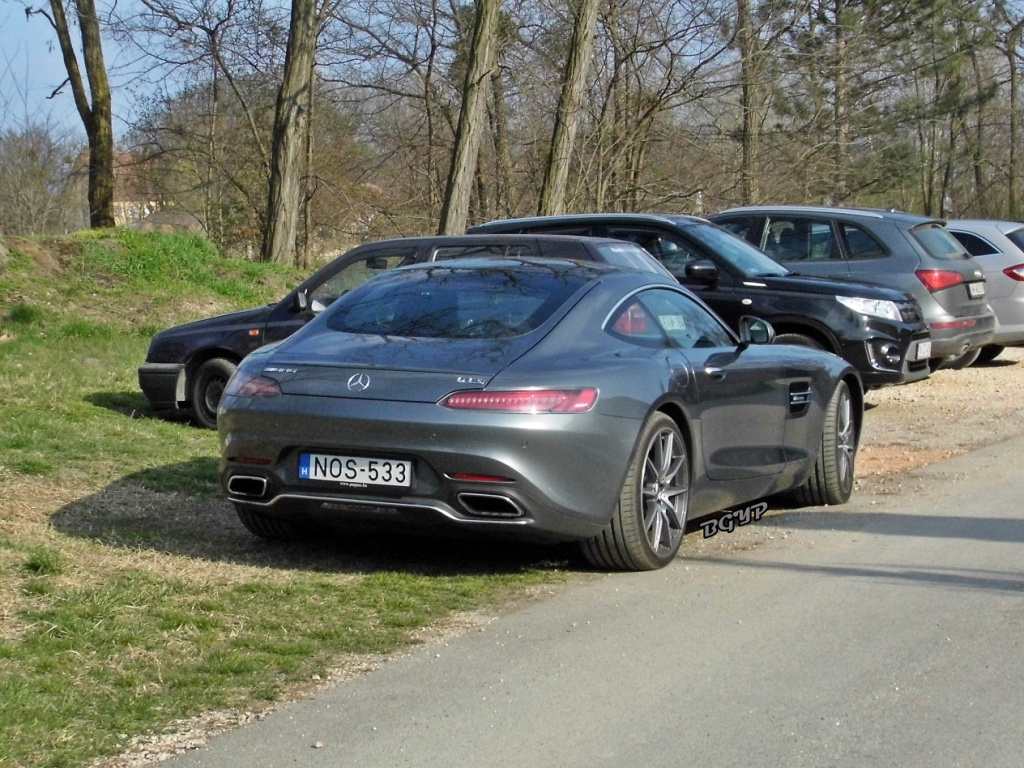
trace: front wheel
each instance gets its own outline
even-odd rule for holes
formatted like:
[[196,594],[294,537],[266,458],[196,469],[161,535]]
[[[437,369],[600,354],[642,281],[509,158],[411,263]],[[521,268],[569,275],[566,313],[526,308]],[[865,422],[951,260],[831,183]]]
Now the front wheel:
[[590,563],[600,568],[620,570],[654,570],[665,566],[674,559],[682,542],[688,513],[690,481],[690,466],[688,450],[678,425],[664,413],[655,413],[644,425],[620,494],[619,502],[610,522],[601,533],[581,544],[583,553]]
[[777,335],[772,343],[777,344],[796,345],[818,350],[825,350],[824,346],[814,338],[798,333],[783,333]]
[[219,358],[213,358],[202,364],[197,371],[193,380],[191,401],[197,422],[203,427],[209,429],[217,429],[217,410],[222,396],[228,381],[236,369],[236,365],[227,359]]
[[796,488],[793,493],[799,503],[806,506],[832,505],[846,503],[852,494],[856,454],[858,446],[853,400],[848,385],[840,381],[827,406],[820,444],[820,450],[812,474],[804,484]]

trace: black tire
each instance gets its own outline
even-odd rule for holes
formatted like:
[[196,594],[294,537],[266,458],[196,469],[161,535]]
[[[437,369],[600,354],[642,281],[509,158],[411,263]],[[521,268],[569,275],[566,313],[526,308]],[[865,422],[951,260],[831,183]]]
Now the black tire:
[[209,429],[217,429],[217,409],[227,382],[236,369],[236,365],[227,359],[219,358],[213,358],[202,364],[197,371],[194,377],[191,391],[191,402],[195,415],[196,421],[203,427]]
[[942,369],[958,370],[966,368],[974,364],[978,359],[981,353],[981,347],[970,350],[964,353],[945,358],[941,366]]
[[989,344],[982,347],[978,356],[973,365],[980,365],[989,363],[996,359],[1005,349],[1005,346],[993,344]]
[[690,472],[689,452],[679,428],[671,418],[662,413],[654,413],[642,429],[621,491],[619,502],[608,526],[594,538],[581,542],[583,554],[591,564],[599,568],[615,570],[654,570],[665,566],[675,558],[684,536],[689,504]]
[[853,487],[856,454],[858,446],[853,400],[848,385],[844,382],[840,382],[828,404],[822,431],[820,450],[813,472],[804,484],[794,489],[793,496],[798,503],[805,506],[817,506],[842,504],[849,500]]
[[825,347],[818,341],[808,336],[797,333],[784,333],[776,336],[773,342],[775,344],[786,344],[806,347],[819,350],[825,350]]
[[289,522],[268,516],[248,506],[240,504],[234,504],[239,519],[248,531],[260,538],[270,541],[282,541],[287,542],[298,541],[303,537],[301,528]]

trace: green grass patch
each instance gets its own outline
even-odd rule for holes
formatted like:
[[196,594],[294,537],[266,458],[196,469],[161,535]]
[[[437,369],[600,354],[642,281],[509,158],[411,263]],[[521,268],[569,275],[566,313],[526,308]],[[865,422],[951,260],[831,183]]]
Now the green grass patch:
[[112,230],[91,232],[11,249],[0,279],[0,336],[0,498],[15,500],[15,515],[0,514],[0,600],[7,600],[0,616],[0,767],[81,766],[124,749],[133,735],[162,731],[175,721],[213,709],[261,707],[331,669],[343,653],[386,653],[410,642],[410,631],[462,611],[501,603],[529,588],[566,578],[556,558],[477,544],[403,543],[391,537],[362,541],[341,538],[278,548],[257,541],[239,526],[218,487],[218,436],[184,422],[153,418],[138,387],[137,374],[153,332],[178,322],[276,300],[305,275],[297,270],[222,258],[203,238]]

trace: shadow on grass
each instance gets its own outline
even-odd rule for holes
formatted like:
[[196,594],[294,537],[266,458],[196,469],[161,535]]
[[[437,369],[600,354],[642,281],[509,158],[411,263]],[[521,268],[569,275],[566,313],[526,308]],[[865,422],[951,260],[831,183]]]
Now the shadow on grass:
[[91,404],[134,419],[153,419],[179,423],[196,424],[192,415],[189,411],[151,411],[147,397],[140,391],[121,391],[119,392],[97,392],[84,397],[85,401]]
[[[205,458],[135,473],[57,510],[51,517],[51,525],[62,533],[115,547],[148,550],[217,562],[260,567],[329,572],[370,573],[384,571],[446,576],[453,575],[518,573],[529,570],[589,570],[573,544],[550,545],[488,539],[350,529],[326,531],[309,540],[295,543],[270,543],[251,534],[240,523],[231,504],[216,491],[217,460]],[[194,492],[176,490],[190,485]]]

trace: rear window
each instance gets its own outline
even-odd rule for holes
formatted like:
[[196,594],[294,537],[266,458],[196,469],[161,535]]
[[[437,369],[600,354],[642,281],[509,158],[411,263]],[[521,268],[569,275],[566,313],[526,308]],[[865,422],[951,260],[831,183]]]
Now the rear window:
[[417,338],[480,339],[508,338],[526,333],[540,326],[593,277],[590,273],[573,270],[524,269],[521,265],[495,266],[461,269],[441,266],[393,273],[368,282],[335,303],[324,320],[331,330],[350,333]]
[[931,257],[943,260],[958,260],[970,257],[961,245],[943,226],[935,224],[923,224],[910,230],[911,235],[924,249]]
[[1011,232],[1005,233],[1007,238],[1019,249],[1024,250],[1024,229],[1018,229]]

